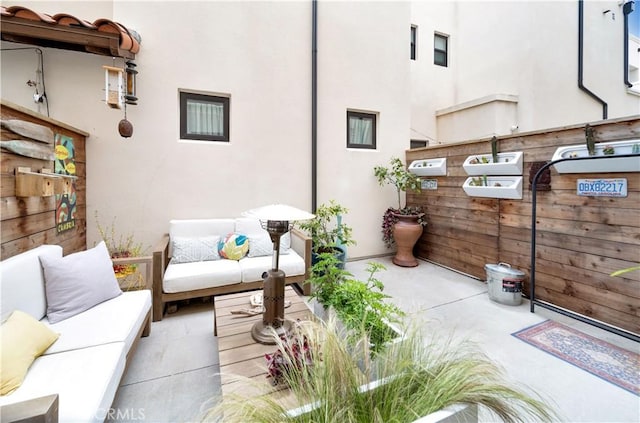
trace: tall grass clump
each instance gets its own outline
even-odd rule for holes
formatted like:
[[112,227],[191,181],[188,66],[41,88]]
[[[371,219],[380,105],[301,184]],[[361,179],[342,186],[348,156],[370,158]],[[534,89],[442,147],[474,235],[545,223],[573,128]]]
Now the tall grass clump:
[[[435,338],[426,344],[416,329],[409,330],[402,342],[392,344],[371,358],[367,336],[362,336],[356,344],[351,343],[353,338],[337,331],[334,323],[301,322],[295,335],[301,337],[312,345],[311,359],[292,367],[283,376],[296,405],[292,405],[290,401],[276,401],[277,395],[256,395],[254,388],[249,396],[225,395],[224,401],[208,411],[205,421],[243,422],[289,422],[364,423],[409,422],[454,404],[476,404],[486,407],[504,422],[547,421],[558,420],[554,411],[532,393],[528,393],[508,382],[499,367],[470,342]],[[279,340],[278,348],[286,347],[287,340]],[[376,381],[370,383],[372,375],[376,376]]]

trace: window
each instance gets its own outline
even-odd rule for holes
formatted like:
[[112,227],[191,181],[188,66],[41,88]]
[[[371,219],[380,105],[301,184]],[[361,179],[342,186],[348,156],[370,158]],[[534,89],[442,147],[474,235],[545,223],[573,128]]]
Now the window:
[[376,114],[357,112],[351,111],[347,111],[347,148],[353,148],[376,149]]
[[410,149],[413,149],[425,147],[428,145],[428,141],[424,140],[412,140],[414,139],[410,140]]
[[435,33],[434,36],[434,64],[446,67],[448,66],[448,37],[444,35],[439,34]]
[[411,28],[411,43],[410,48],[411,48],[410,52],[410,56],[411,60],[416,60],[416,56],[417,36],[417,27],[412,25]]
[[185,92],[180,92],[180,139],[214,141],[229,141],[229,107],[230,99],[226,97]]

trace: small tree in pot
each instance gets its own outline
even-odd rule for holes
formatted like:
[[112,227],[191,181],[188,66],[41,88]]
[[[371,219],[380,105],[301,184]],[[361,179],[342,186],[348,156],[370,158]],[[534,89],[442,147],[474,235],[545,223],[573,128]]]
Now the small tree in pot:
[[396,189],[398,202],[398,208],[389,207],[384,215],[382,224],[383,240],[389,249],[395,243],[398,249],[393,261],[397,266],[412,267],[419,265],[413,254],[413,247],[419,238],[426,223],[424,216],[420,207],[412,207],[402,206],[402,201],[401,193],[409,191],[421,192],[421,179],[407,170],[399,158],[391,157],[390,166],[374,166],[374,173],[381,187],[387,184],[393,185]]
[[355,245],[355,241],[352,237],[352,228],[342,222],[341,219],[343,215],[348,213],[348,209],[338,203],[334,200],[330,200],[328,204],[323,204],[317,207],[315,213],[315,218],[305,221],[299,223],[299,227],[310,235],[312,239],[312,263],[315,264],[318,260],[318,256],[323,253],[332,253],[338,257],[343,268],[346,257],[346,246]]

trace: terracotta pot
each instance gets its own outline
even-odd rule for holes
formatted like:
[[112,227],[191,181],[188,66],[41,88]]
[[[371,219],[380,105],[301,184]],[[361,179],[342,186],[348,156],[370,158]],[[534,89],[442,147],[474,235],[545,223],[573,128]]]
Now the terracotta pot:
[[404,267],[413,267],[418,266],[418,262],[413,254],[413,249],[415,244],[420,237],[423,231],[423,227],[418,221],[421,215],[406,215],[396,214],[395,216],[398,220],[393,227],[393,235],[397,248],[397,252],[392,260],[394,264]]

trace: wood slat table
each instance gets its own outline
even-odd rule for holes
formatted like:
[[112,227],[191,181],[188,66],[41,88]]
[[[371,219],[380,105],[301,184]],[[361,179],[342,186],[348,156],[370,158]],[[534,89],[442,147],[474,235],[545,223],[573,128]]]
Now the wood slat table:
[[[285,401],[289,401],[288,391],[274,388],[266,377],[266,362],[264,355],[275,351],[277,346],[260,344],[254,341],[251,335],[251,329],[254,323],[261,320],[263,315],[250,316],[231,314],[231,311],[250,307],[250,296],[260,291],[246,292],[215,297],[215,314],[218,342],[222,390],[223,395],[235,392],[250,395],[267,392]],[[308,320],[313,315],[303,300],[291,286],[286,286],[285,291],[285,299],[291,302],[291,306],[285,309],[285,318],[292,320]],[[250,383],[239,381],[238,377],[249,379]]]

